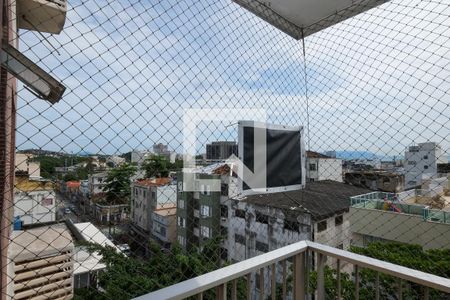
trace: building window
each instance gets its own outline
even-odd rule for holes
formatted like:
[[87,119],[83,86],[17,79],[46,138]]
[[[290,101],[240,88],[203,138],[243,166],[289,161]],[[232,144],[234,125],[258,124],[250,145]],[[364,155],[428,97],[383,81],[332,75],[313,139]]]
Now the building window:
[[428,165],[424,165],[424,169],[428,169],[430,167]]
[[428,155],[426,155],[422,158],[424,159],[428,159]]
[[41,205],[44,206],[49,206],[53,205],[53,198],[43,198],[41,201]]
[[299,232],[299,223],[296,221],[285,220],[284,223],[284,229],[287,230],[293,231],[295,232]]
[[268,220],[270,218],[266,215],[262,214],[258,212],[256,212],[256,222],[262,223],[264,224],[268,224]]
[[185,203],[184,200],[180,199],[178,203],[178,208],[180,209],[184,209],[185,208],[185,204],[184,206]]
[[341,216],[337,216],[335,219],[335,226],[338,226],[343,224],[343,215],[339,215]]
[[221,195],[226,196],[228,196],[228,184],[221,184]]
[[178,191],[179,193],[183,192],[183,183],[184,182],[180,181],[177,183]]
[[309,170],[312,171],[316,171],[317,169],[316,168],[316,164],[309,164]]
[[205,194],[208,195],[212,194],[211,193],[211,189],[210,185],[206,185],[206,190]]
[[143,192],[143,197],[145,198],[147,194],[145,189]]
[[245,237],[241,235],[237,234],[235,234],[235,243],[239,243],[243,245],[245,245]]
[[178,216],[177,225],[184,228],[185,226],[186,228],[186,221],[183,217],[179,217]]
[[222,260],[228,260],[228,253],[227,249],[223,248],[221,248],[220,251],[221,251],[220,255]]
[[210,238],[211,233],[210,232],[210,228],[205,226],[201,226],[201,236],[203,237]]
[[138,194],[138,189],[136,187],[134,191],[135,191],[135,196],[139,195]]
[[228,218],[228,207],[226,205],[222,205],[220,206],[221,210],[221,217]]
[[319,232],[323,231],[327,229],[327,220],[324,220],[320,222],[317,225],[317,231]]
[[185,246],[185,237],[180,235],[178,237],[178,241],[180,245]]
[[268,244],[262,242],[256,241],[256,247],[255,247],[257,251],[259,251],[265,253],[269,251],[269,247]]
[[343,244],[342,243],[338,245],[337,244],[336,248],[343,250]]
[[408,165],[416,165],[416,162],[414,161],[408,161]]
[[236,209],[235,212],[235,216],[239,218],[244,218],[245,220],[245,212],[244,210]]
[[211,215],[210,216],[211,211],[210,210],[210,206],[205,205],[201,205],[200,208],[200,213],[202,217],[210,217]]

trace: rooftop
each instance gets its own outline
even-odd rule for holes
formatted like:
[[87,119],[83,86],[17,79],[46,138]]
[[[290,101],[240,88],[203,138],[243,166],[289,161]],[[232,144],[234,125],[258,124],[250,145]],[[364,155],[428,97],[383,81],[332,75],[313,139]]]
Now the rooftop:
[[17,231],[13,231],[11,235],[11,241],[9,249],[9,258],[13,260],[23,261],[50,256],[67,251],[72,251],[74,247],[73,240],[69,230],[62,224],[55,224],[47,226],[43,226],[31,229]]
[[15,184],[15,189],[16,189],[23,192],[29,192],[36,191],[49,190],[47,191],[53,190],[54,186],[53,182],[52,182],[48,180],[32,180],[27,177],[16,177]]
[[321,220],[348,210],[350,206],[350,197],[369,192],[369,190],[364,188],[354,186],[338,182],[326,180],[308,183],[305,189],[292,191],[247,196],[243,201],[258,205],[273,207],[293,211],[297,211],[301,209],[306,212],[310,213],[315,220]]
[[317,152],[311,151],[306,151],[306,157],[311,158],[323,158],[327,159],[328,158],[333,158],[331,157]]
[[147,178],[135,181],[135,183],[133,184],[140,186],[149,186],[147,187],[156,186],[162,186],[170,184],[172,180],[170,177],[167,177],[163,178],[151,178],[153,179]]
[[169,216],[176,215],[177,209],[177,207],[172,205],[170,206],[164,207],[159,207],[155,210],[153,211],[154,213],[164,217],[167,216]]

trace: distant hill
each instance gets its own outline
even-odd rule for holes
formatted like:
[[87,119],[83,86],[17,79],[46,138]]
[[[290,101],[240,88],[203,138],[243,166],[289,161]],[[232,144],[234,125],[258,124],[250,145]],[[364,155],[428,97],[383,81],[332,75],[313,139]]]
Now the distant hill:
[[336,158],[345,159],[343,160],[363,159],[373,160],[374,159],[379,159],[379,157],[375,154],[371,152],[367,151],[335,151],[336,155]]
[[23,150],[18,150],[17,153],[27,153],[32,154],[36,156],[65,156],[70,155],[64,152],[60,152],[47,150],[39,149],[27,149]]

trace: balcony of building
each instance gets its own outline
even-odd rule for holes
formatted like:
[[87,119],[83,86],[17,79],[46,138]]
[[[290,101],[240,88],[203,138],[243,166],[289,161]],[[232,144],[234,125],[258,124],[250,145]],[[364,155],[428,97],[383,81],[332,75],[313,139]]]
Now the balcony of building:
[[[444,299],[450,292],[450,279],[445,278],[342,250],[309,241],[303,241],[251,258],[173,285],[136,298],[136,300],[165,299],[183,299],[195,296],[199,299],[215,297],[217,299],[308,299],[314,295],[317,299],[348,299],[349,291],[354,299],[365,299],[364,295],[369,291],[373,293],[370,298],[377,299],[411,299],[412,295],[421,299]],[[340,269],[343,263],[353,264],[353,272],[349,274]],[[373,281],[369,282],[361,280],[361,273],[371,271]],[[330,282],[330,268],[326,260],[336,260],[336,267],[333,271]],[[254,274],[258,274],[258,285],[265,288],[253,289]],[[389,277],[394,284],[387,285],[385,280]]]

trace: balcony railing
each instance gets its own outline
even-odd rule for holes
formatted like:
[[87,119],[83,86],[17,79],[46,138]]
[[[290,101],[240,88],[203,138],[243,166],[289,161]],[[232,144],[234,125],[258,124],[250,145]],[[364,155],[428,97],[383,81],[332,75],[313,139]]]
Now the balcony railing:
[[[136,300],[165,299],[182,299],[196,295],[198,300],[203,298],[203,293],[211,289],[216,289],[216,299],[227,299],[227,286],[231,281],[231,299],[237,299],[237,279],[247,277],[246,298],[253,300],[250,277],[252,273],[257,272],[263,274],[264,268],[270,267],[271,271],[270,296],[265,294],[264,287],[259,290],[259,299],[264,299],[268,296],[276,300],[277,272],[277,265],[282,266],[282,298],[286,299],[288,294],[287,287],[287,273],[286,260],[293,258],[293,268],[292,272],[293,284],[292,297],[297,300],[306,298],[308,291],[306,287],[310,267],[309,256],[316,254],[315,270],[317,271],[317,287],[316,292],[317,299],[325,299],[325,273],[326,257],[332,257],[336,259],[337,284],[336,289],[337,298],[342,300],[341,273],[341,265],[345,262],[354,266],[354,273],[355,299],[359,299],[360,286],[359,273],[362,268],[369,269],[377,272],[376,280],[373,284],[375,291],[375,299],[380,299],[380,285],[379,274],[386,274],[398,278],[400,283],[407,281],[423,286],[423,299],[429,299],[431,288],[450,294],[450,279],[441,277],[346,251],[308,241],[302,241],[234,264],[217,270],[179,283],[136,298]],[[397,298],[402,300],[403,290],[403,284],[399,284],[397,288]],[[260,276],[260,286],[264,286],[264,276]]]

